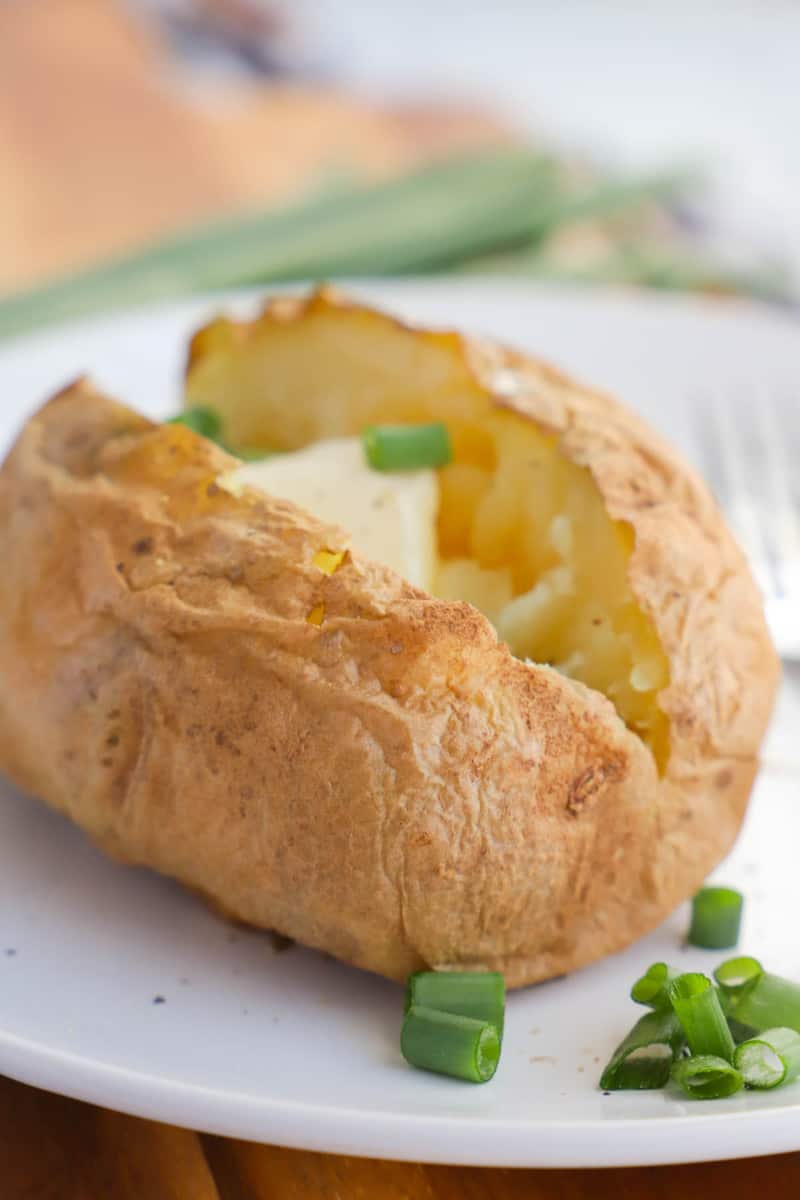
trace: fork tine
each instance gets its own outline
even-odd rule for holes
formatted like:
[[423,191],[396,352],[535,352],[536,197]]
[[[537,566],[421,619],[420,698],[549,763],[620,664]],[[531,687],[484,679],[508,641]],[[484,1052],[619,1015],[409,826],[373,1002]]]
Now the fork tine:
[[792,399],[770,393],[763,387],[723,395],[713,391],[695,396],[692,412],[695,434],[706,474],[748,559],[764,597],[767,620],[779,651],[785,659],[800,661],[800,473],[794,470],[795,461],[800,461],[800,412]]
[[[792,436],[790,427],[783,430],[779,427],[775,406],[770,396],[762,394],[756,408],[758,428],[766,454],[766,470],[761,481],[766,493],[768,511],[762,512],[762,524],[771,532],[777,554],[778,562],[788,568],[800,561],[800,519],[792,493],[787,437]],[[786,594],[788,588],[785,570],[780,570],[781,594]]]
[[775,588],[774,556],[764,536],[763,524],[759,518],[754,498],[753,473],[746,461],[743,441],[740,436],[741,425],[733,416],[731,411],[735,403],[729,395],[724,398],[715,393],[707,396],[699,414],[706,462],[712,469],[716,467],[719,498],[763,589]]

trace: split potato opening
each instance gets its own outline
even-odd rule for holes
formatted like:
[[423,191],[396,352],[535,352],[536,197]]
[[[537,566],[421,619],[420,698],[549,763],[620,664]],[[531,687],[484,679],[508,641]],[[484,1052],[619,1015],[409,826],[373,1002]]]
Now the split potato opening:
[[670,680],[667,659],[655,630],[630,589],[628,567],[634,536],[627,523],[612,520],[588,469],[571,461],[560,449],[559,437],[524,416],[524,389],[530,383],[503,364],[488,388],[471,368],[465,342],[456,334],[419,332],[371,310],[331,302],[323,290],[298,309],[295,302],[275,301],[261,318],[248,325],[220,318],[194,336],[187,375],[187,404],[208,406],[220,413],[224,440],[237,452],[261,447],[290,452],[330,438],[357,437],[368,425],[444,421],[451,435],[454,460],[439,470],[432,593],[440,598],[465,600],[486,614],[516,657],[552,666],[608,696],[627,725],[650,747],[662,772],[669,754],[669,726],[657,697]]

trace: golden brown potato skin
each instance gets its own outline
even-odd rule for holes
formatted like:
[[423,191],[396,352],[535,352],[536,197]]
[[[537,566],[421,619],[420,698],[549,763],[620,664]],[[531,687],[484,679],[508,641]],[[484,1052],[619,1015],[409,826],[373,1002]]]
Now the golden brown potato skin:
[[[730,846],[740,826],[776,684],[777,665],[752,579],[705,488],[646,427],[607,398],[583,390],[549,369],[492,347],[463,344],[474,372],[488,380],[498,364],[512,365],[532,382],[513,402],[519,411],[560,434],[563,452],[590,468],[612,517],[630,522],[636,535],[630,582],[668,650],[672,682],[660,699],[671,720],[671,757],[662,779],[642,741],[625,727],[608,700],[548,668],[514,660],[486,620],[467,604],[438,601],[355,553],[330,577],[312,565],[315,552],[343,536],[290,505],[253,492],[236,499],[213,482],[235,460],[182,427],[153,425],[78,382],[30,419],[0,473],[0,766],[22,787],[70,816],[115,857],[156,868],[203,892],[232,915],[399,980],[422,965],[479,965],[502,970],[510,987],[563,973],[620,948],[650,929],[695,888]],[[320,602],[326,610],[323,627],[305,619]]]

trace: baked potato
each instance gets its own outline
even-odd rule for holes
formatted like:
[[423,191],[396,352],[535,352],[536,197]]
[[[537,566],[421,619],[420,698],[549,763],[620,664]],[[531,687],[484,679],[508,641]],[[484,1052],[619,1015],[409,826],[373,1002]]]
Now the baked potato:
[[450,333],[418,330],[322,289],[305,299],[277,298],[250,324],[218,319],[195,334],[189,355],[185,402],[217,410],[227,446],[292,451],[378,423],[446,422],[454,459],[435,474],[439,500],[431,518],[436,562],[424,588],[358,548],[350,531],[256,487],[238,458],[180,424],[156,425],[78,381],[28,421],[0,472],[0,765],[18,785],[78,822],[110,855],[172,875],[233,916],[398,980],[422,966],[496,969],[512,987],[561,974],[623,947],[655,925],[695,889],[731,846],[743,816],[779,675],[757,588],[706,487],[661,438],[618,403],[519,353]]

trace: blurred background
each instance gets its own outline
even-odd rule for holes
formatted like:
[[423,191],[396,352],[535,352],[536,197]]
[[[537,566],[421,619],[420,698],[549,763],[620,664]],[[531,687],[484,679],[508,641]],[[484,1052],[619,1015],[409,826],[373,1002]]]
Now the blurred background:
[[0,336],[73,315],[195,290],[286,278],[447,271],[751,295],[793,304],[800,276],[799,4],[791,0],[492,0],[43,0],[0,0]]

